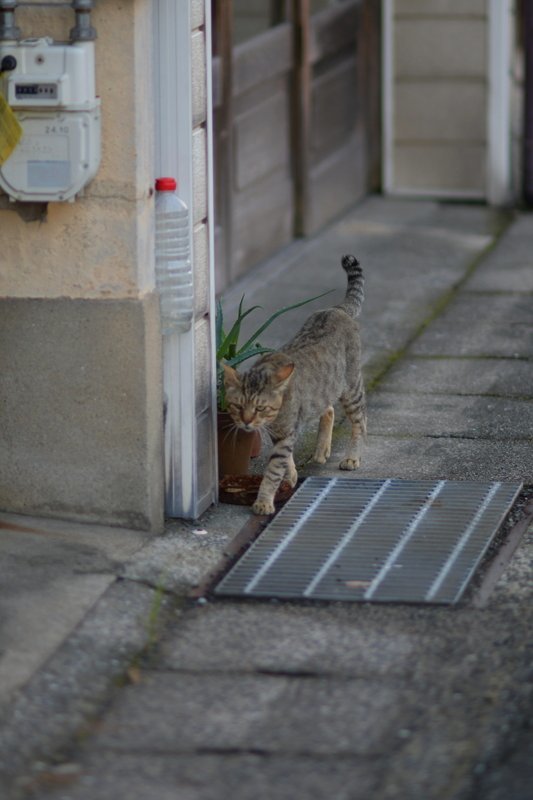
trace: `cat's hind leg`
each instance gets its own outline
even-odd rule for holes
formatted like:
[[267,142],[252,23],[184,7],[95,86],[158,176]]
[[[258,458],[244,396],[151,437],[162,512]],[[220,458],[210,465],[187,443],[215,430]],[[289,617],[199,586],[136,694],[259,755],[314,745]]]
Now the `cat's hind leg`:
[[316,463],[325,464],[331,453],[331,445],[334,420],[334,408],[330,405],[321,416],[319,422],[318,437],[315,452],[313,458]]
[[351,438],[344,459],[340,462],[339,467],[342,470],[353,470],[359,467],[361,455],[361,445],[367,429],[366,410],[364,391],[360,383],[356,390],[348,391],[340,397],[341,401],[346,414],[352,425]]

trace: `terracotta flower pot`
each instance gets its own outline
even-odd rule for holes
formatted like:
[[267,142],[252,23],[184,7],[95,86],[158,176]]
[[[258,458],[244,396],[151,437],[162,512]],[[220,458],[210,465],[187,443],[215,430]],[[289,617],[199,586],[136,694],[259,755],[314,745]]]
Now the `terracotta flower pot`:
[[217,419],[218,447],[218,457],[219,477],[221,478],[225,475],[241,475],[248,474],[250,459],[254,450],[257,456],[260,449],[261,439],[258,431],[248,432],[237,428],[227,412],[218,412]]
[[258,430],[253,433],[253,438],[251,454],[251,458],[255,458],[259,456],[261,452],[262,444],[262,439]]

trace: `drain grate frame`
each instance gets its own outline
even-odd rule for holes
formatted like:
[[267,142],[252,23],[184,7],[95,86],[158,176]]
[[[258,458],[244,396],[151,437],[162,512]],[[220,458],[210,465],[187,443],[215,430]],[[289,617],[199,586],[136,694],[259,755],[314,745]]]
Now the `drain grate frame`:
[[389,602],[453,604],[459,601],[522,487],[522,483],[437,480],[363,479],[330,478],[315,476],[306,479],[290,500],[216,586],[213,593],[217,596],[368,602]]

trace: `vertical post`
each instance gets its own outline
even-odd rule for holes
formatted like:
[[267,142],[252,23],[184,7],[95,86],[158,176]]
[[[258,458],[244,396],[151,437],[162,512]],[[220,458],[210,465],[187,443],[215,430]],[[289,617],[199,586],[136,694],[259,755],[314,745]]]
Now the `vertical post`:
[[529,205],[533,205],[533,0],[523,0],[522,6],[523,19],[522,17],[524,52],[524,116],[523,149],[523,193],[525,202]]
[[233,187],[234,155],[233,134],[234,124],[233,101],[233,0],[226,0],[217,6],[216,23],[216,30],[217,52],[221,61],[221,108],[218,116],[219,126],[218,136],[220,161],[218,173],[220,184],[218,190],[221,194],[219,206],[222,218],[221,223],[223,235],[223,248],[225,283],[231,280],[231,271],[233,248]]
[[510,202],[511,151],[510,94],[510,24],[511,20],[509,0],[489,0],[488,8],[489,18],[488,22],[489,36],[488,48],[489,56],[488,148],[487,171],[487,199],[491,205],[503,205]]
[[310,0],[292,0],[292,19],[294,30],[294,86],[293,119],[293,150],[295,162],[295,194],[294,198],[295,216],[295,235],[300,236],[306,235],[310,222],[310,188],[309,183],[310,159],[311,74],[310,43]]
[[361,10],[362,24],[360,39],[357,44],[358,71],[360,83],[360,91],[363,103],[364,113],[363,123],[365,131],[365,139],[367,166],[366,175],[366,190],[371,192],[381,189],[382,173],[382,146],[381,67],[381,4],[370,0],[364,0]]
[[382,0],[382,116],[383,130],[382,183],[384,193],[388,194],[394,191],[394,49],[394,38],[393,34],[394,16],[393,0]]

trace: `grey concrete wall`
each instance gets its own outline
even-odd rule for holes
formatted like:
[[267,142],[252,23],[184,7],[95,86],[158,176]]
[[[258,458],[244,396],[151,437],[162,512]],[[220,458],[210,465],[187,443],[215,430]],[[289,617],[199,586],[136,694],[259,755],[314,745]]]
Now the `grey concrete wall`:
[[0,300],[0,406],[2,413],[0,460],[0,508],[17,512],[82,520],[145,529],[162,526],[162,445],[158,415],[151,411],[161,398],[158,300],[153,294],[141,300],[26,299],[16,298]]

